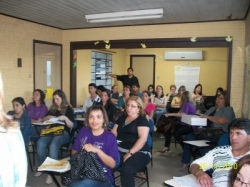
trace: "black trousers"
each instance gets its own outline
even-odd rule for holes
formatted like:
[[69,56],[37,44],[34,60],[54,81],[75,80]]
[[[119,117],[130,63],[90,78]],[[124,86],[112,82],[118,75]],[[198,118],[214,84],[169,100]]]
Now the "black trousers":
[[144,167],[146,167],[149,162],[150,162],[150,158],[149,154],[146,154],[142,152],[137,152],[135,153],[131,156],[124,162],[123,161],[123,156],[126,154],[122,152],[119,152],[120,156],[121,166],[121,183],[122,187],[134,187],[135,185],[134,176],[137,172],[142,171]]

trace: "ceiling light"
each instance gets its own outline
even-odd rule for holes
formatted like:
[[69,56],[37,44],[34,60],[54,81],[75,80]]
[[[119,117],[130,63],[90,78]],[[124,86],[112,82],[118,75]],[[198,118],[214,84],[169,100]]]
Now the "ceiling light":
[[149,9],[145,10],[127,11],[121,12],[107,13],[97,14],[85,15],[85,19],[90,23],[106,22],[117,21],[133,20],[142,19],[149,19],[162,18],[163,16],[163,10],[162,8],[160,9]]

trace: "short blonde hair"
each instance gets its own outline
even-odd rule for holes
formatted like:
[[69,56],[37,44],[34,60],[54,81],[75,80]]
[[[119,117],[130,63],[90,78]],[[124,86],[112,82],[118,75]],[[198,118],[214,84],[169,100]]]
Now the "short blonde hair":
[[[135,101],[137,103],[139,110],[139,115],[145,115],[146,114],[145,110],[145,106],[141,98],[138,96],[132,95],[134,96],[130,96],[126,101],[125,106],[126,108],[126,104],[127,105],[129,101]],[[125,109],[125,111],[126,116],[127,114]]]

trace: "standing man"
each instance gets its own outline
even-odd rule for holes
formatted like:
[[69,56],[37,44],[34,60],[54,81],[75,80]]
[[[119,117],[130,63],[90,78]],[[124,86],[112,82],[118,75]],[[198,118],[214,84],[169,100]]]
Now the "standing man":
[[131,87],[131,89],[134,83],[135,85],[135,83],[139,85],[139,82],[137,77],[133,75],[133,68],[129,67],[127,70],[127,73],[129,74],[125,75],[119,75],[106,73],[106,76],[111,76],[112,78],[116,78],[117,80],[122,82],[123,86],[123,87],[127,85]]

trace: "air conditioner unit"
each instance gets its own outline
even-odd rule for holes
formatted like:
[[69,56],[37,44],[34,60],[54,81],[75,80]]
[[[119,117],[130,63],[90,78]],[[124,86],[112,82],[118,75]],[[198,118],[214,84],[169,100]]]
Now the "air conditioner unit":
[[201,60],[203,59],[202,50],[166,50],[164,56],[165,60]]

